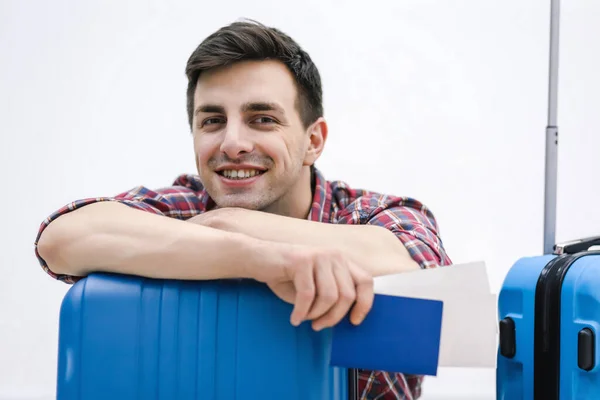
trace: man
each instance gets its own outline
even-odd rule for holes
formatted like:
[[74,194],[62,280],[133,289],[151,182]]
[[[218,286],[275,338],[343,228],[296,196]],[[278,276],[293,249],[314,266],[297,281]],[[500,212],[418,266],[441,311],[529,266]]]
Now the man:
[[[360,324],[370,310],[373,300],[373,277],[450,264],[439,237],[437,224],[430,210],[416,200],[353,189],[341,181],[329,182],[314,165],[323,150],[328,134],[327,124],[323,116],[322,92],[319,72],[307,53],[289,37],[278,30],[252,22],[238,22],[222,28],[203,41],[189,58],[186,70],[188,79],[187,110],[193,139],[198,174],[178,176],[172,186],[158,190],[138,187],[114,197],[78,200],[55,212],[42,223],[36,242],[36,253],[47,274],[70,284],[96,270],[158,278],[189,279],[251,278],[266,283],[277,296],[294,305],[290,322],[295,325],[309,319],[316,330],[333,326],[348,313],[353,324]],[[419,397],[422,377],[361,370],[359,380],[361,398],[412,399]]]

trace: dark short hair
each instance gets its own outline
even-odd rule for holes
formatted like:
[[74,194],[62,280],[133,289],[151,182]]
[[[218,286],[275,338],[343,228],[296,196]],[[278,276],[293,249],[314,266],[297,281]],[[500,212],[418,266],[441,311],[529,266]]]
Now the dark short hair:
[[317,68],[307,53],[292,38],[275,28],[269,27],[252,20],[243,20],[223,27],[206,38],[194,51],[189,58],[186,67],[186,74],[188,79],[187,98],[187,110],[190,127],[193,131],[194,93],[201,73],[210,69],[225,66],[237,62],[249,60],[280,60],[293,74],[298,92],[296,106],[303,124],[307,127],[323,115],[321,78]]

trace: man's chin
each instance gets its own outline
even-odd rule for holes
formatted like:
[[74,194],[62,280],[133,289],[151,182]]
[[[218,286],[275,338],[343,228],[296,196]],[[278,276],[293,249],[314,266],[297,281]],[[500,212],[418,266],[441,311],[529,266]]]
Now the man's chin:
[[218,208],[241,208],[251,210],[255,210],[259,211],[267,207],[262,203],[264,202],[257,199],[248,198],[248,196],[232,195],[227,196],[223,196],[219,199],[215,199],[215,202]]

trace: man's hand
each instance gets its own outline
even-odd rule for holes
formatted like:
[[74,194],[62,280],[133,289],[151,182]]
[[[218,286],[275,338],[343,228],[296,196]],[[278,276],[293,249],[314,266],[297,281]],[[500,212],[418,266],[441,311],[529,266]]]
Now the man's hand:
[[[306,320],[313,320],[313,329],[318,330],[333,326],[346,316],[351,307],[350,321],[357,326],[362,322],[372,307],[374,295],[372,274],[351,260],[350,256],[340,250],[326,244],[318,247],[311,244],[285,243],[273,240],[264,254],[265,267],[249,272],[254,279],[266,283],[278,297],[294,306],[290,322],[296,326]],[[264,213],[248,213],[244,210],[232,209],[223,209],[207,212],[191,218],[188,222],[225,230],[230,226],[234,226],[248,216],[271,216]],[[316,227],[324,224],[310,223],[310,225]],[[296,221],[287,217],[285,221]],[[271,238],[260,238],[267,241]]]
[[265,282],[275,294],[283,300],[295,305],[291,316],[291,323],[295,326],[306,320],[313,320],[313,329],[318,330],[336,325],[339,321],[345,317],[352,307],[350,321],[356,325],[360,324],[371,309],[374,297],[373,284],[373,279],[371,275],[351,261],[338,250],[333,250],[300,246],[285,246],[284,261],[277,271],[267,269],[258,273],[257,280]]

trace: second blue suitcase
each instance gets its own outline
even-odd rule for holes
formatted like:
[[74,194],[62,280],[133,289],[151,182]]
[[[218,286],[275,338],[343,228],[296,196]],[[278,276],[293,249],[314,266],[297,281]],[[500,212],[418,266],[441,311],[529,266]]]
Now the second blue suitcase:
[[222,400],[247,399],[326,400],[347,400],[349,395],[346,369],[330,367],[331,329],[315,333],[307,322],[295,328],[288,322],[292,306],[278,299],[265,285],[249,280],[197,281],[167,281],[109,274],[93,274],[73,285],[63,301],[60,317],[57,400],[183,399]]
[[559,0],[551,0],[550,21],[549,86],[548,123],[546,127],[544,214],[544,255],[522,258],[513,265],[505,278],[498,299],[499,330],[500,334],[496,375],[496,399],[504,400],[600,400],[600,252],[590,250],[595,245],[600,245],[600,238],[596,237],[583,239],[562,245],[555,245],[557,182],[557,154],[558,138],[557,113]]
[[[566,246],[564,253],[520,259],[510,270],[506,277],[499,296],[500,337],[497,372],[497,399],[524,400],[532,399],[539,400],[591,400],[600,398],[600,347],[598,342],[600,333],[600,252],[583,250],[573,252]],[[578,242],[578,246],[588,247],[600,242],[598,237]]]

